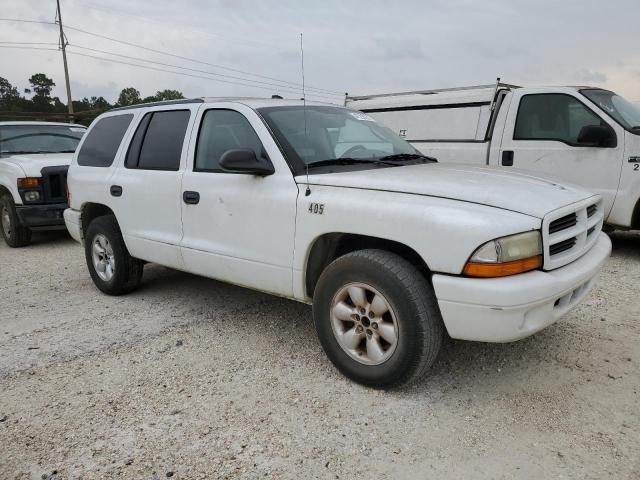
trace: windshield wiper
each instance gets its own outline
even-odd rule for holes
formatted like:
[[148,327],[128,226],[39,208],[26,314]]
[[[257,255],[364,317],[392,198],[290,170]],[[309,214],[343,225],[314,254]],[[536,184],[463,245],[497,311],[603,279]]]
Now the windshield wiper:
[[413,153],[402,153],[398,154],[394,154],[385,156],[380,158],[381,161],[388,160],[386,161],[393,160],[416,160],[421,159],[425,162],[437,162],[437,159],[427,156],[421,154]]
[[381,164],[391,166],[400,166],[396,163],[388,162],[381,159],[359,159],[348,157],[343,158],[338,158],[322,160],[310,162],[307,165],[308,168],[312,168],[316,167],[336,165],[352,165],[356,164],[365,163]]

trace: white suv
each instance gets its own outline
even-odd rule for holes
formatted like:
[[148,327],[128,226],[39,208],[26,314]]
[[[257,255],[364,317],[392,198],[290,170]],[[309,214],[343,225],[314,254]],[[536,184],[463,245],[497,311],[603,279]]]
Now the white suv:
[[435,361],[445,329],[453,338],[497,342],[521,339],[548,326],[584,299],[611,250],[610,240],[601,230],[603,219],[601,198],[581,189],[528,175],[480,167],[438,164],[363,113],[340,107],[283,100],[229,99],[198,99],[115,109],[97,118],[81,143],[69,172],[70,207],[63,216],[74,239],[83,242],[90,275],[100,291],[117,296],[139,286],[145,262],[152,262],[312,304],[316,330],[329,359],[348,377],[369,386],[386,388],[416,379]]

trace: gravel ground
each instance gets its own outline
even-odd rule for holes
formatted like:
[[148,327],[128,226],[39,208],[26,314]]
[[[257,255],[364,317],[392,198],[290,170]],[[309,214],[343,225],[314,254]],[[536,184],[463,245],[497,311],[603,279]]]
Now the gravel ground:
[[152,265],[146,267],[143,288],[129,296],[114,298],[101,295],[90,282],[80,247],[61,232],[37,235],[33,246],[13,251],[0,241],[0,479],[204,478],[603,478],[640,479],[640,297],[640,234],[613,234],[614,251],[593,294],[565,319],[533,337],[510,345],[448,341],[430,375],[414,386],[389,392],[373,391],[347,381],[328,363],[315,336],[308,306]]

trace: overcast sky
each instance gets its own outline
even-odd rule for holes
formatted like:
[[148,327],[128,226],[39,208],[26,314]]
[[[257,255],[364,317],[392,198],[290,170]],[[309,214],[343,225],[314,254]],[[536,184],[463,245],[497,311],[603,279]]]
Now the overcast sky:
[[[608,87],[634,101],[640,101],[639,0],[588,1],[558,0],[420,0],[403,2],[332,0],[315,1],[289,0],[154,0],[61,0],[64,24],[87,31],[210,63],[292,82],[300,82],[299,33],[304,33],[306,85],[354,95],[489,83],[500,75],[504,82],[529,85],[585,84]],[[297,92],[269,86],[266,90],[155,71],[69,54],[69,65],[73,98],[101,95],[113,102],[123,87],[134,86],[145,96],[164,88],[178,89],[188,96],[218,96],[235,95],[268,96],[275,92],[290,97],[300,97]],[[61,54],[57,51],[17,50],[0,48],[0,74],[23,90],[31,73],[44,72],[58,84],[54,93],[66,102]],[[68,29],[69,51],[104,57],[108,55],[78,48],[85,47],[242,78],[246,75],[145,51]],[[57,26],[0,21],[0,42],[57,42]],[[55,0],[3,0],[1,17],[53,21],[55,16]],[[142,64],[140,60],[112,57],[121,61]],[[169,67],[145,64],[162,70]],[[209,76],[191,71],[192,75]]]

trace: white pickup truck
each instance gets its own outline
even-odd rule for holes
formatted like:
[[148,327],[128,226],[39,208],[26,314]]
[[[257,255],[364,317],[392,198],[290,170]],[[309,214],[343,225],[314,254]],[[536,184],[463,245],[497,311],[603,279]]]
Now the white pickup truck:
[[610,227],[640,229],[640,107],[610,91],[589,87],[520,87],[498,83],[492,85],[353,97],[347,97],[346,104],[351,108],[364,111],[399,134],[426,155],[436,157],[440,163],[454,162],[522,169],[577,184],[602,195],[605,221]]
[[417,379],[435,360],[445,329],[453,338],[501,343],[523,338],[551,325],[585,298],[610,253],[611,241],[601,230],[604,211],[601,197],[569,185],[562,185],[521,173],[512,173],[484,167],[445,165],[419,154],[415,148],[365,114],[345,108],[285,100],[231,99],[194,99],[115,109],[95,119],[77,150],[67,178],[71,205],[63,214],[71,236],[84,244],[85,258],[93,282],[103,292],[117,296],[138,287],[147,261],[313,304],[314,325],[328,357],[348,378],[383,389]]
[[30,243],[32,229],[64,229],[63,211],[67,208],[66,185],[67,170],[80,139],[86,130],[84,126],[65,123],[41,122],[23,122],[0,122],[0,216],[2,236],[10,247],[21,247]]

